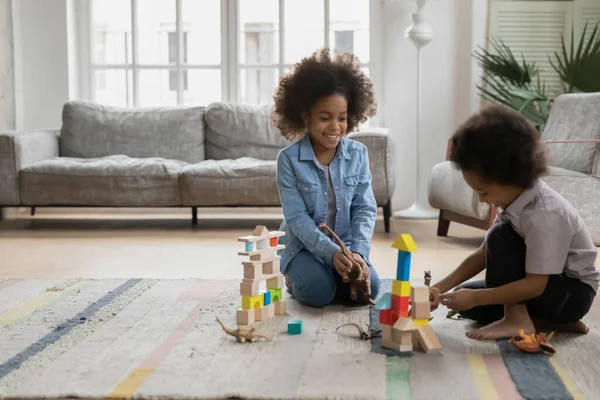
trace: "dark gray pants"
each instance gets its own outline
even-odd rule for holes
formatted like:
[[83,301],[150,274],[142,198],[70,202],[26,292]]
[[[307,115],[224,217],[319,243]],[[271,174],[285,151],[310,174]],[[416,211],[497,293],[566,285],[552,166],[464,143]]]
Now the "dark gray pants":
[[[493,226],[487,237],[486,274],[485,280],[467,282],[458,286],[455,290],[463,288],[476,289],[498,287],[525,278],[525,263],[526,247],[523,239],[512,227],[510,221],[504,221]],[[589,310],[595,296],[594,290],[587,284],[579,280],[562,274],[550,276],[544,292],[539,296],[524,302],[532,319],[541,319],[556,323],[571,323],[579,321]],[[483,324],[488,324],[504,317],[504,307],[500,305],[486,305],[459,312],[463,318],[471,319]]]

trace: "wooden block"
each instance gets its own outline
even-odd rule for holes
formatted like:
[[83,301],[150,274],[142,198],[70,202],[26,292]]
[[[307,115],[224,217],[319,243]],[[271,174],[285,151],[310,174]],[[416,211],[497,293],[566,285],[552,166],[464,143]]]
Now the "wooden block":
[[240,325],[250,325],[254,323],[255,321],[255,311],[254,309],[246,310],[242,309],[238,309],[237,312],[237,324]]
[[283,300],[276,302],[272,303],[274,304],[275,312],[276,315],[285,315],[287,311],[287,300],[283,299],[285,300]]
[[403,332],[393,329],[392,334],[392,340],[397,343],[401,345],[406,345],[410,344],[412,347],[412,331],[405,331]]
[[255,320],[258,321],[265,321],[274,316],[274,306],[273,304],[269,304],[256,309],[255,310]]
[[438,339],[430,325],[425,326],[420,326],[416,332],[419,343],[422,349],[427,353],[436,352],[440,352],[442,348],[441,344]]
[[269,240],[274,237],[278,237],[285,236],[285,232],[281,231],[271,231],[267,233],[269,234],[261,235],[250,235],[239,237],[238,236],[238,241],[241,242],[257,242],[265,239]]
[[260,236],[258,237],[268,236],[269,234],[269,232],[265,225],[257,225],[254,230],[252,234],[254,236]]
[[250,282],[249,282],[244,281],[240,282],[240,295],[243,296],[247,296],[251,297],[255,296],[259,294],[259,283],[258,281],[254,281]]
[[390,340],[382,339],[382,345],[383,347],[398,351],[400,351],[400,344],[393,342],[395,341]]
[[265,274],[273,274],[280,273],[280,258],[277,258],[277,259],[264,263],[262,267],[262,272]]
[[278,237],[273,237],[271,238],[270,239],[270,246],[272,247],[276,247],[278,244]]
[[382,331],[382,339],[391,340],[393,340],[393,332],[392,325],[384,324],[379,323]]
[[300,320],[294,320],[288,322],[288,334],[292,335],[301,334],[302,332],[303,322]]
[[412,352],[413,350],[413,345],[411,341],[411,344],[402,345],[401,343],[400,347],[400,351],[403,352]]
[[278,276],[271,278],[270,278],[266,280],[266,285],[267,289],[276,289],[283,288],[284,284],[284,276],[282,275],[278,275]]
[[411,257],[411,253],[400,251],[398,251],[397,267],[396,276],[396,280],[405,281],[410,281],[410,271]]
[[271,304],[271,292],[269,291],[267,291],[263,293],[264,301],[264,305],[266,306],[270,304]]
[[[238,252],[238,255],[243,256],[250,256],[252,261],[252,256],[255,256],[260,254],[265,253],[271,254],[274,251],[286,249],[284,245],[278,245],[275,247],[271,247],[267,249],[255,250],[250,251]],[[248,242],[246,243],[250,243],[254,244],[252,242]]]
[[267,251],[254,254],[250,256],[250,261],[257,261],[270,260],[275,259],[276,255],[275,251],[270,250],[272,251],[267,250]]
[[412,253],[418,251],[417,247],[411,235],[409,234],[400,234],[391,246],[401,251]]
[[379,310],[379,320],[380,324],[390,325],[390,327],[394,323],[392,320],[392,310],[390,309],[387,309],[383,310]]
[[410,297],[411,291],[411,283],[408,281],[394,280],[392,283],[392,294],[397,296],[404,297]]
[[264,249],[269,249],[270,245],[269,244],[269,240],[267,237],[266,239],[262,239],[257,242],[257,249],[261,250]]
[[412,303],[411,308],[411,317],[414,319],[421,320],[419,319],[424,319],[428,320],[430,316],[430,303],[428,302],[420,302],[416,303]]
[[263,294],[258,294],[260,295],[252,296],[242,296],[242,309],[247,310],[259,308],[264,306],[264,298]]
[[403,297],[395,295],[392,295],[392,310],[396,311],[400,313],[408,315],[410,298],[406,296]]
[[413,284],[412,286],[410,295],[411,303],[429,302],[429,296],[430,288],[423,284]]
[[424,326],[428,325],[429,321],[427,317],[426,319],[413,319],[414,323],[418,326]]
[[261,278],[262,276],[262,266],[259,264],[244,264],[244,278],[247,279],[254,279]]
[[252,252],[254,249],[254,243],[250,242],[246,242],[245,245],[245,251],[248,252]]
[[270,298],[272,303],[278,302],[282,300],[282,289],[280,288],[278,289],[268,289],[268,291],[270,294]]

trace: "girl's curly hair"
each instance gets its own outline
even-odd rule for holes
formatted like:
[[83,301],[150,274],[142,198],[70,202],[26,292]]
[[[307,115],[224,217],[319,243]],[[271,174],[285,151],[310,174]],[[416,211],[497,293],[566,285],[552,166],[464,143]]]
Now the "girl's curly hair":
[[271,116],[273,122],[283,136],[292,141],[297,135],[304,134],[305,126],[301,115],[303,111],[308,111],[319,98],[334,94],[341,94],[346,98],[348,105],[347,132],[351,132],[358,126],[376,113],[376,103],[373,85],[371,81],[362,71],[357,57],[352,53],[347,52],[338,54],[332,57],[328,46],[315,51],[311,56],[304,58],[295,65],[292,71],[281,78],[279,84],[274,93],[274,106]]

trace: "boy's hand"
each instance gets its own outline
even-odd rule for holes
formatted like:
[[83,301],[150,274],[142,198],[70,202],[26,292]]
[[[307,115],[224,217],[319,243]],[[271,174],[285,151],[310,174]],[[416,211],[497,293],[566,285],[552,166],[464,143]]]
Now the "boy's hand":
[[437,309],[439,305],[440,289],[434,286],[430,288],[429,296],[430,306],[430,311],[433,311]]
[[334,254],[333,261],[333,265],[336,270],[343,279],[345,283],[349,281],[348,275],[352,269],[352,261],[345,256],[341,250],[339,250]]
[[463,289],[453,292],[446,293],[439,296],[439,303],[454,311],[463,311],[477,306],[476,291],[471,289]]

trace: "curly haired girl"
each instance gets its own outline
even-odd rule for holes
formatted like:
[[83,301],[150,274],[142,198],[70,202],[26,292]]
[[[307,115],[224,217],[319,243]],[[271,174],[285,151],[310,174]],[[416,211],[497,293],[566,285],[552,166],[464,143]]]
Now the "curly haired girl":
[[372,299],[377,296],[380,283],[379,278],[369,259],[370,245],[376,219],[377,207],[372,188],[367,147],[361,143],[345,137],[376,112],[376,104],[372,82],[361,70],[359,61],[352,53],[343,53],[332,57],[328,48],[322,48],[295,65],[293,71],[281,78],[274,95],[275,106],[271,117],[282,135],[290,140],[300,139],[283,149],[278,155],[276,180],[284,215],[281,229],[287,234],[280,240],[286,246],[281,255],[281,271],[285,274],[288,291],[299,303],[315,307],[322,307],[331,303],[335,298],[352,302],[348,277],[352,263],[342,252],[339,246],[319,229],[318,224],[326,223],[344,243],[361,266],[363,275],[370,279]]

